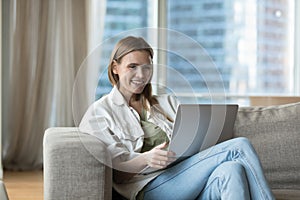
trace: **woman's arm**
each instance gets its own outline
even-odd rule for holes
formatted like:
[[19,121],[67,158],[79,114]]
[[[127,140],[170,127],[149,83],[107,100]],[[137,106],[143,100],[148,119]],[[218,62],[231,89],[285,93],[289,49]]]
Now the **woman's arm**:
[[175,161],[175,153],[163,149],[166,148],[167,144],[166,142],[157,146],[151,150],[143,153],[132,159],[127,161],[118,163],[114,163],[114,181],[117,183],[121,183],[131,178],[135,175],[139,173],[148,166],[152,168],[158,169],[162,169],[166,167],[174,161]]

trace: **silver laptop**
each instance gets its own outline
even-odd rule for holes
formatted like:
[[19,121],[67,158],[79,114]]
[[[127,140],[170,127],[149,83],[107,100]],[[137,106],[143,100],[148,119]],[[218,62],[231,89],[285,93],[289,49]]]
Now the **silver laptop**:
[[[236,104],[180,104],[177,109],[173,130],[172,137],[168,149],[176,153],[177,160],[171,166],[182,160],[208,148],[216,144],[229,139],[233,138],[233,129],[238,109],[238,105]],[[141,172],[141,174],[147,174],[158,170],[148,167]]]
[[173,133],[172,138],[169,145],[169,150],[175,152],[177,157],[189,157],[214,145],[221,142],[233,138],[233,129],[238,109],[238,105],[234,104],[225,104],[227,105],[219,104],[181,104],[178,108],[173,129]]

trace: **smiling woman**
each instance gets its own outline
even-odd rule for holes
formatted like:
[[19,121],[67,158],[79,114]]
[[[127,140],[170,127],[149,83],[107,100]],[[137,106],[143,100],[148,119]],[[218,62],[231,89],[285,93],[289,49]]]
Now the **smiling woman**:
[[[113,88],[110,93],[104,96],[89,106],[80,123],[79,131],[95,136],[94,140],[102,141],[109,153],[109,161],[104,162],[113,169],[114,189],[128,199],[234,199],[261,199],[270,200],[274,199],[273,195],[265,178],[260,161],[250,141],[245,138],[236,138],[224,142],[200,152],[175,164],[171,165],[176,159],[176,154],[168,149],[169,141],[173,132],[173,124],[179,103],[176,97],[168,94],[158,95],[152,95],[151,83],[153,51],[149,44],[141,37],[127,36],[119,41],[112,52],[110,59],[108,72]],[[148,173],[148,168],[152,168],[152,172]]]

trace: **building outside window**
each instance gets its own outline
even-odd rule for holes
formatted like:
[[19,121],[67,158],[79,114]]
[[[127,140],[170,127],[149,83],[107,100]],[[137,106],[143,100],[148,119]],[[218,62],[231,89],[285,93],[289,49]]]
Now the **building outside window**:
[[[167,53],[166,65],[181,74],[191,85],[195,93],[199,95],[199,101],[208,100],[210,95],[224,93],[229,96],[244,97],[248,95],[294,95],[294,82],[293,78],[294,64],[294,0],[191,0],[187,1],[175,0],[168,0],[165,7],[168,29],[176,31],[197,42],[204,50],[212,61],[215,70],[211,70],[213,66],[201,61],[201,57],[189,45],[171,37],[167,37],[166,44],[169,49],[177,49],[188,52],[188,58],[171,52]],[[104,36],[107,38],[131,29],[149,27],[154,14],[150,11],[153,1],[141,0],[129,0],[125,1],[117,0],[107,0],[106,22]],[[188,96],[185,86],[179,85],[177,79],[167,73],[164,78],[167,88],[171,88],[180,95]],[[111,89],[108,80],[104,81],[107,75],[103,74],[95,97],[98,98]],[[218,75],[222,82],[221,86],[215,83]]]

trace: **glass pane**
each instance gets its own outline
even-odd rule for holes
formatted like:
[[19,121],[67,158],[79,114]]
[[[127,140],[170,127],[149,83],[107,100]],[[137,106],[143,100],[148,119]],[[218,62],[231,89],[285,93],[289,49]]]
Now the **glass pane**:
[[117,37],[125,31],[133,30],[134,29],[144,27],[148,27],[149,20],[148,19],[148,12],[147,0],[106,0],[106,6],[107,6],[105,18],[104,36],[103,41],[101,53],[101,72],[95,96],[95,99],[98,99],[102,96],[110,91],[112,87],[108,79],[107,72],[107,67],[109,60],[110,54],[117,40],[111,38]]
[[[168,54],[168,66],[172,66],[176,70],[180,72],[191,84],[195,92],[204,93],[217,93],[224,92],[228,94],[289,94],[293,93],[293,53],[294,0],[191,0],[187,1],[177,0],[170,0],[168,3],[168,28],[178,31],[185,34],[195,40],[202,46],[213,61],[215,70],[211,71],[212,64],[208,66],[200,60],[198,62],[198,52],[190,48],[188,44],[183,43],[177,39],[169,38],[168,43],[168,48],[183,48],[191,53],[189,58],[184,58],[179,55]],[[180,86],[171,76],[167,76],[167,84],[172,88],[185,92]],[[221,76],[223,84],[218,84],[212,86],[217,76]]]

